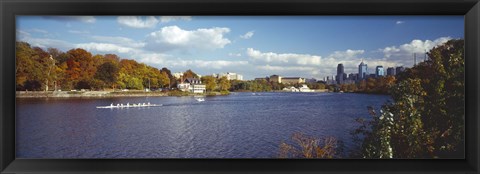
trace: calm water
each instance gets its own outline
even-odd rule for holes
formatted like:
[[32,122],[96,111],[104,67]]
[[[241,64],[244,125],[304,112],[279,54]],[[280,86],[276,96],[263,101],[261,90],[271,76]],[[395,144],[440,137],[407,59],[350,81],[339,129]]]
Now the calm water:
[[[16,136],[17,158],[274,158],[278,157],[280,142],[291,143],[291,134],[298,132],[317,137],[334,136],[344,142],[346,151],[352,147],[350,131],[357,126],[355,118],[368,116],[367,106],[378,107],[389,99],[389,96],[358,94],[322,93],[254,93],[234,93],[228,96],[206,97],[205,102],[198,102],[192,97],[152,97],[85,99],[17,99]],[[160,107],[112,109],[97,109],[96,106],[128,102],[133,103],[140,103],[164,104]]]

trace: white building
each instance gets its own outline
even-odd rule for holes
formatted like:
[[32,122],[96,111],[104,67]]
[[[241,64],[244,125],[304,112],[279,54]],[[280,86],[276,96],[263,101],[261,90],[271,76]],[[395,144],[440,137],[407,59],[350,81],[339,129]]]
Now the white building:
[[177,87],[180,90],[185,92],[200,93],[205,93],[206,91],[206,85],[202,84],[201,80],[194,78],[187,78],[186,80],[181,83],[178,84]]
[[299,88],[299,91],[302,92],[314,92],[314,90],[310,89],[307,85],[303,84],[305,85],[301,85],[303,86]]
[[213,74],[213,76],[218,78],[225,77],[228,79],[226,80],[243,80],[243,76],[239,74],[235,73],[227,72],[228,73]]
[[181,72],[175,72],[177,73],[173,73],[172,76],[173,76],[177,79],[180,79],[183,75],[183,73]]
[[296,88],[292,86],[293,87],[286,87],[282,89],[283,91],[294,92],[299,92],[299,89]]
[[303,86],[299,88],[292,87],[294,86],[288,87],[286,87],[282,89],[283,91],[294,92],[315,92],[315,90],[310,89],[307,85],[303,84],[305,85],[301,85]]

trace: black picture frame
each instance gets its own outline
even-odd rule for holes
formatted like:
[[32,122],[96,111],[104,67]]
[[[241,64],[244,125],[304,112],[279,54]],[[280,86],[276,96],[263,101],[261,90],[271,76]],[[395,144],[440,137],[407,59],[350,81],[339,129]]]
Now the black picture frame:
[[[0,24],[1,52],[0,65],[0,168],[1,173],[153,173],[374,173],[479,173],[480,161],[479,129],[478,108],[480,75],[478,71],[480,54],[479,44],[480,38],[480,4],[478,0],[228,0],[154,0],[9,0],[0,0],[0,7],[1,17]],[[465,15],[466,117],[466,159],[399,160],[353,159],[314,160],[290,159],[155,159],[15,159],[15,152],[15,19],[15,15],[461,15]]]

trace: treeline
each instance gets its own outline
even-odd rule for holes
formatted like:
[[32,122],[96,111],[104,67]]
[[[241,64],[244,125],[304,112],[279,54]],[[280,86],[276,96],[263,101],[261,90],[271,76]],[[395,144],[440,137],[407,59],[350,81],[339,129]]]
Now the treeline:
[[[283,90],[283,88],[292,86],[297,87],[297,88],[302,86],[302,84],[286,84],[274,82],[270,82],[266,80],[262,79],[263,80],[242,81],[236,80],[232,80],[231,83],[230,91],[241,91],[262,92],[267,92],[274,91]],[[312,83],[304,83],[311,89],[325,89],[326,87],[325,83],[323,82],[314,82]]]
[[32,91],[60,89],[62,90],[83,89],[99,90],[107,88],[116,89],[114,88],[129,89],[160,88],[171,86],[176,82],[171,73],[167,68],[158,69],[135,61],[136,60],[120,59],[117,55],[111,54],[99,55],[95,55],[83,49],[78,48],[63,52],[55,48],[48,48],[47,50],[37,47],[33,47],[25,42],[16,42],[16,90],[34,90]]
[[374,78],[369,78],[362,80],[357,83],[348,84],[334,85],[329,85],[328,87],[330,91],[336,91],[353,92],[360,93],[381,94],[390,94],[390,89],[396,82],[396,76],[388,75],[386,76],[382,76]]

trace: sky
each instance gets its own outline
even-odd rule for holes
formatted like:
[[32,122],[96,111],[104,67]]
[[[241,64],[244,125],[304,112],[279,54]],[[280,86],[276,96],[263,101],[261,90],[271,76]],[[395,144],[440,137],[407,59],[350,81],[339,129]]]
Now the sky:
[[166,67],[173,72],[183,72],[189,69],[201,75],[207,75],[230,72],[241,74],[247,80],[276,74],[285,77],[293,77],[314,78],[320,80],[336,74],[336,67],[340,62],[345,66],[345,73],[358,73],[358,66],[362,60],[367,64],[369,73],[374,73],[374,68],[380,65],[385,68],[398,66],[411,67],[413,63],[413,54],[416,53],[418,61],[423,61],[425,52],[451,39],[464,39],[464,16],[458,16],[16,16],[16,41],[23,41],[44,49],[52,47],[65,52],[75,48],[82,48],[94,54],[115,54],[124,59],[131,59],[158,68]]

